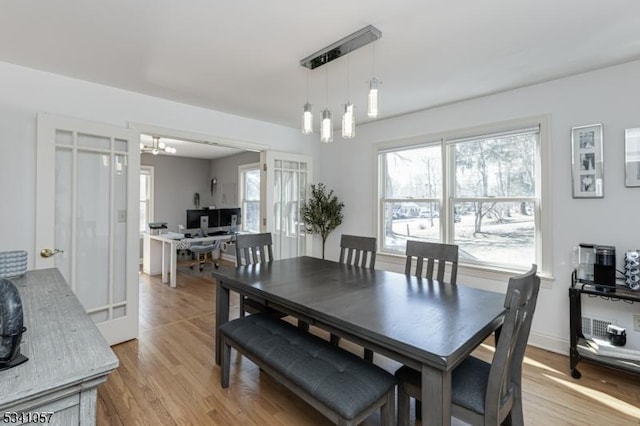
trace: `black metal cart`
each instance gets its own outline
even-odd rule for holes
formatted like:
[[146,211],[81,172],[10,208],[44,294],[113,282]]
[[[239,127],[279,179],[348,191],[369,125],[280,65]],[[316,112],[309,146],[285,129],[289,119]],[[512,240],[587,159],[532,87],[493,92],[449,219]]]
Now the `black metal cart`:
[[634,360],[625,358],[600,355],[587,341],[582,330],[581,298],[583,294],[592,297],[599,297],[606,300],[613,301],[626,301],[630,303],[640,302],[640,292],[630,290],[623,287],[617,287],[615,292],[605,292],[599,289],[592,283],[581,282],[577,278],[576,272],[574,269],[571,279],[571,287],[569,288],[570,308],[570,362],[571,374],[573,378],[578,379],[582,376],[577,368],[577,364],[583,360],[608,366],[609,367],[634,373],[640,375],[640,360]]

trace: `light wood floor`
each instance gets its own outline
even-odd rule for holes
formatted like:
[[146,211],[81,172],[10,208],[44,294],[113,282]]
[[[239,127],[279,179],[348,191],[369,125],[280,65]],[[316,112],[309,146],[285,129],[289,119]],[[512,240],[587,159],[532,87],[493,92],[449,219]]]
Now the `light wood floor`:
[[[183,267],[179,267],[178,288],[172,289],[161,283],[159,278],[140,274],[140,339],[112,347],[120,361],[120,366],[98,390],[97,425],[326,425],[331,424],[312,408],[272,380],[248,360],[232,353],[231,385],[227,390],[220,387],[219,367],[215,365],[213,352],[215,285],[206,268],[202,275]],[[527,425],[640,425],[640,378],[586,363],[578,365],[584,377],[577,381],[570,377],[567,357],[530,347],[526,355],[523,377],[525,421]],[[376,355],[376,363],[392,372],[399,364]],[[491,345],[487,344],[477,350],[476,355],[487,358],[491,356]],[[379,418],[375,415],[365,421],[363,425],[379,425]],[[237,316],[237,299],[232,299],[232,317]],[[359,353],[358,348],[347,343],[346,347]]]

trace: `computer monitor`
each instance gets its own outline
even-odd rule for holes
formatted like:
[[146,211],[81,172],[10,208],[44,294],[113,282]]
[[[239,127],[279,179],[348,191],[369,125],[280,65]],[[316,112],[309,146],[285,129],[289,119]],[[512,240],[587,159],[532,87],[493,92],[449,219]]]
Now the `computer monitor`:
[[198,210],[187,210],[186,224],[186,228],[190,229],[207,228],[219,227],[219,215],[218,210],[210,209],[202,209]]
[[[224,226],[230,226],[234,225],[236,226],[240,224],[241,208],[226,208],[224,209],[219,209],[219,226],[223,227]],[[234,215],[236,217],[235,221],[237,222],[233,223],[233,219]]]

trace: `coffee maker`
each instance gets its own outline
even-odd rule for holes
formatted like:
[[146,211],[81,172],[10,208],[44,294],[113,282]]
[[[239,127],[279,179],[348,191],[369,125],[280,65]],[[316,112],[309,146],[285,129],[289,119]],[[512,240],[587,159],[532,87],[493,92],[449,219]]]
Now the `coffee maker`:
[[594,281],[596,285],[596,289],[605,292],[615,292],[616,280],[616,267],[615,246],[595,245],[595,252],[594,275]]
[[597,290],[605,292],[611,292],[615,291],[616,272],[615,265],[615,246],[580,243],[578,247],[578,258],[577,279],[582,282],[595,285]]

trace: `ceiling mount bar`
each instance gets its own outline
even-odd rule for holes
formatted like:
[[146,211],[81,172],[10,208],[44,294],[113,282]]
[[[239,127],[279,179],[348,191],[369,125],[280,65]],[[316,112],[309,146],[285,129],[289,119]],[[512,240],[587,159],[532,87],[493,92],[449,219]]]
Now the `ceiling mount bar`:
[[310,69],[314,69],[325,64],[341,57],[357,49],[381,38],[382,32],[372,25],[369,25],[361,29],[324,48],[305,58],[300,61],[300,65]]

